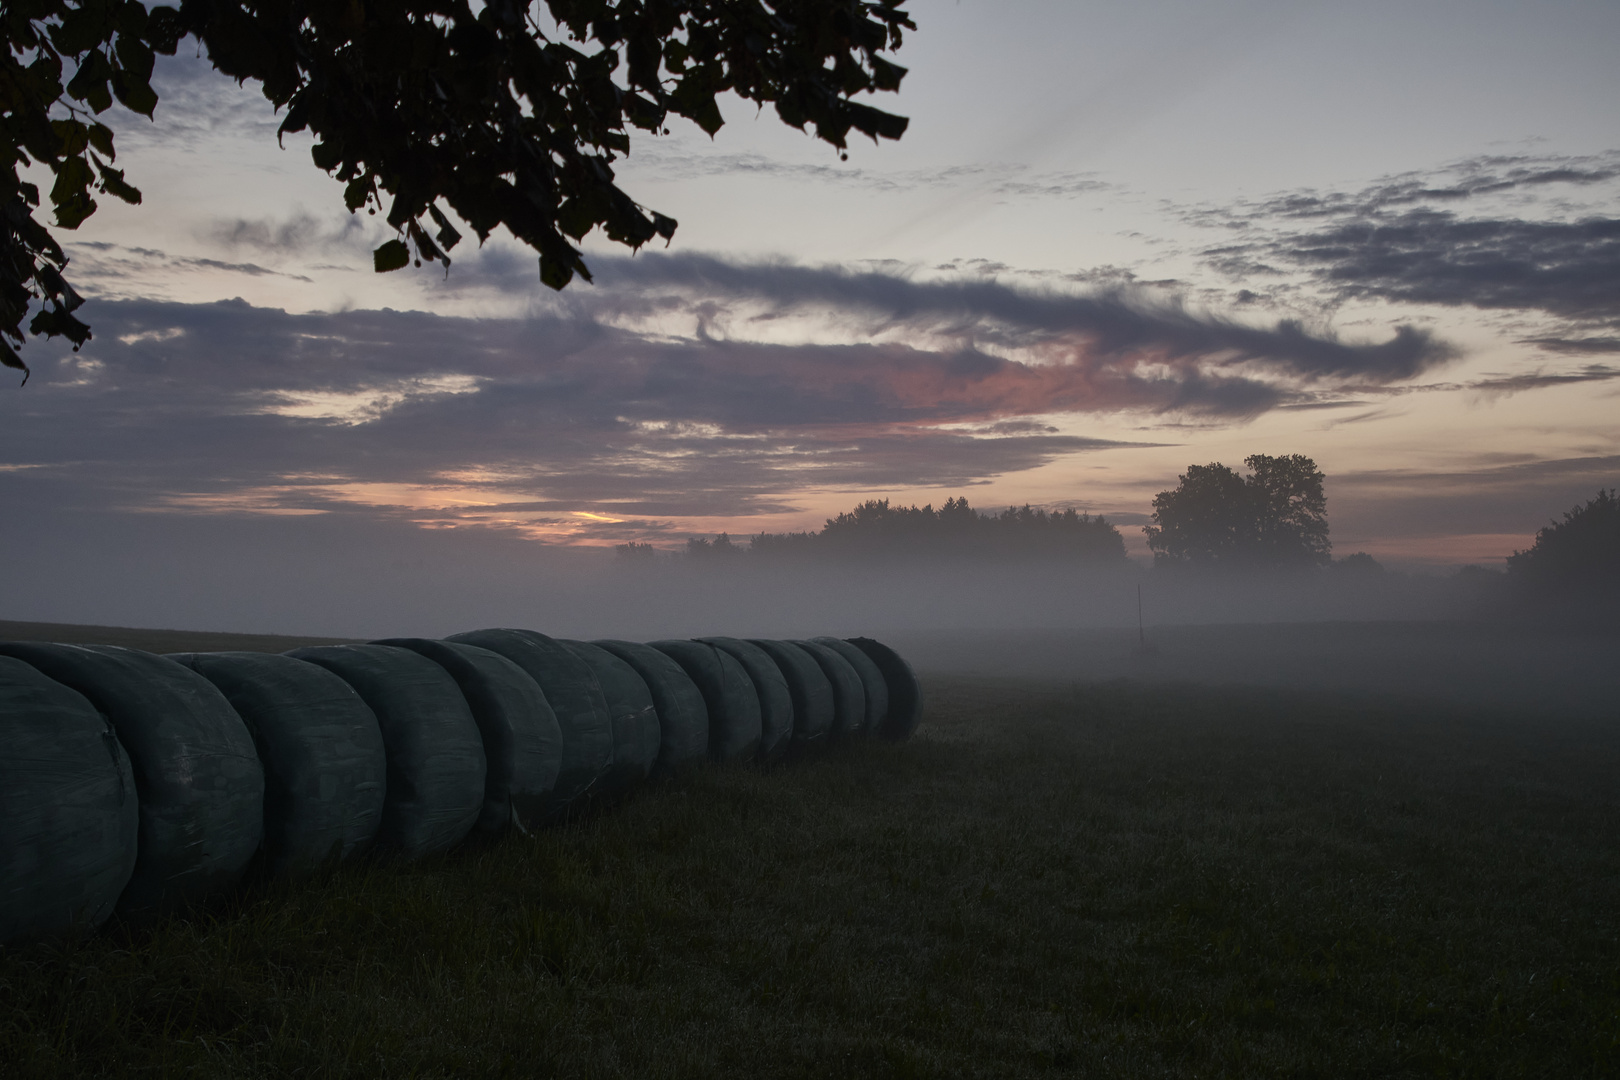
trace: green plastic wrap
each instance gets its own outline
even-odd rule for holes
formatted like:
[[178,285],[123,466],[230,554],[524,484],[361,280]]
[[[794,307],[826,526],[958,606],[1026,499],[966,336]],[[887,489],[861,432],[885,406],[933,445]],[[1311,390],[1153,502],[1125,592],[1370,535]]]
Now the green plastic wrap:
[[281,655],[249,652],[171,654],[170,658],[198,673],[218,688],[246,724],[254,740],[265,774],[263,853],[266,873],[279,876],[307,873],[329,859],[345,859],[370,845],[379,827],[386,791],[386,759],[381,731],[373,711],[342,678],[319,666]]
[[744,668],[752,683],[759,701],[761,716],[761,736],[759,759],[763,764],[781,759],[791,744],[794,722],[792,695],[780,669],[767,653],[751,642],[729,637],[705,637],[697,640],[726,652]]
[[762,732],[760,704],[752,682],[739,662],[712,645],[690,640],[666,640],[648,643],[677,662],[697,686],[704,699],[709,719],[709,755],[712,760],[723,762],[751,760],[758,755]]
[[834,694],[832,686],[818,663],[803,649],[789,642],[769,639],[749,639],[750,643],[764,651],[776,664],[788,686],[793,705],[794,719],[790,749],[800,752],[816,746],[825,745],[834,722]]
[[840,741],[859,733],[865,719],[865,693],[859,675],[851,664],[834,650],[808,640],[797,640],[792,643],[807,652],[822,669],[833,689],[834,719],[830,734],[832,741]]
[[610,652],[590,643],[562,640],[562,644],[592,668],[602,689],[611,717],[614,750],[613,765],[603,783],[605,795],[621,795],[647,780],[658,757],[660,745],[660,723],[654,700],[646,683],[633,667]]
[[138,802],[139,820],[136,863],[116,910],[130,920],[143,921],[231,888],[240,880],[263,839],[264,774],[250,732],[222,694],[205,678],[164,656],[114,646],[0,642],[0,653],[23,660],[48,677],[79,692],[110,721],[130,760]]
[[565,820],[605,777],[613,762],[612,725],[604,695],[595,675],[588,665],[555,640],[534,631],[515,629],[484,629],[453,635],[445,640],[479,646],[506,657],[534,678],[555,713],[562,739],[562,754],[559,773],[547,806],[547,820]]
[[648,645],[618,640],[600,640],[592,643],[624,661],[640,675],[651,694],[659,720],[659,748],[651,777],[666,778],[675,776],[706,760],[709,740],[709,721],[707,707],[695,683],[673,659]]
[[19,659],[0,657],[0,942],[97,927],[110,916],[133,871],[137,857],[138,805],[130,762],[109,723],[83,695],[47,677]]
[[875,735],[884,722],[888,711],[888,693],[887,684],[876,664],[861,650],[847,641],[832,637],[818,637],[811,640],[836,652],[854,668],[861,681],[865,699],[865,716],[860,731],[866,735]]
[[858,637],[846,640],[870,657],[881,673],[888,688],[889,704],[888,712],[877,732],[879,737],[891,740],[902,741],[911,737],[922,718],[924,705],[921,687],[910,665],[895,650],[873,639]]
[[466,643],[416,638],[396,638],[374,642],[413,650],[443,667],[458,683],[481,733],[487,765],[484,802],[476,830],[494,836],[513,826],[525,831],[542,823],[562,764],[562,737],[557,718],[538,683],[524,670],[498,653]]
[[382,645],[360,644],[299,648],[286,655],[318,665],[338,675],[356,691],[376,716],[386,752],[386,792],[376,843],[378,849],[400,858],[415,859],[447,851],[465,839],[477,821],[483,806],[486,766],[481,735],[468,705],[454,679],[441,666],[410,650]]

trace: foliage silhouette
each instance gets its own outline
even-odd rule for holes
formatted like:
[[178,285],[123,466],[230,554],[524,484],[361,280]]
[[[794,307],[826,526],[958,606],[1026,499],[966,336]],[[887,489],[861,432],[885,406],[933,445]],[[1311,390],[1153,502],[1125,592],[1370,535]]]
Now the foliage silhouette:
[[1620,593],[1620,502],[1613,489],[1606,491],[1600,489],[1596,497],[1567,511],[1561,521],[1555,521],[1540,529],[1531,548],[1507,557],[1509,578],[1534,593],[1614,600]]
[[1153,502],[1153,524],[1143,527],[1158,566],[1190,566],[1206,568],[1313,567],[1326,565],[1332,560],[1322,475],[1311,458],[1296,454],[1280,456],[1252,455],[1244,459],[1252,474],[1244,477],[1221,463],[1190,466],[1175,489],[1158,493]]
[[1068,510],[1050,512],[1028,506],[1010,507],[999,515],[976,512],[965,497],[948,499],[942,508],[895,505],[889,499],[869,500],[826,521],[822,531],[778,534],[762,533],[752,536],[748,553],[756,559],[852,560],[937,558],[1008,559],[1058,559],[1108,564],[1125,563],[1125,548],[1117,528],[1102,517]]
[[241,82],[256,81],[283,116],[279,134],[312,131],[314,164],[344,182],[347,208],[383,214],[397,234],[373,252],[378,273],[448,258],[461,238],[440,200],[484,241],[498,225],[539,253],[540,280],[556,290],[589,273],[577,243],[594,229],[631,248],[674,234],[676,221],[639,205],[615,183],[612,163],[629,152],[629,128],[665,134],[670,115],[687,117],[712,136],[724,123],[716,100],[724,91],[775,109],[781,120],[844,150],[849,132],[897,140],[908,121],[852,98],[868,91],[897,91],[906,71],[879,54],[899,48],[903,29],[915,28],[900,0],[545,0],[552,27],[541,27],[526,0],[356,0],[343,4],[304,0],[181,0],[178,9],[125,0],[9,0],[0,11],[0,138],[10,172],[0,182],[0,363],[22,370],[23,320],[32,305],[41,305],[26,333],[84,344],[91,329],[74,314],[84,300],[63,277],[67,255],[34,213],[43,206],[39,187],[20,178],[23,167],[40,164],[55,176],[49,199],[59,229],[75,229],[96,210],[95,192],[138,204],[142,194],[116,169],[113,130],[98,119],[115,101],[151,119],[159,102],[151,83],[156,54],[174,55],[183,37],[194,36],[216,70]]

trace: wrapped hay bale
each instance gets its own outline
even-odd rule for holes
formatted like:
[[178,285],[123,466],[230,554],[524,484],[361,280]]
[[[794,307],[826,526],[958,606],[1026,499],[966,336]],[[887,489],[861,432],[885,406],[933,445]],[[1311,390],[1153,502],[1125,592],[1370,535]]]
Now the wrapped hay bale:
[[386,753],[386,793],[376,841],[377,848],[408,860],[449,851],[469,834],[483,809],[486,767],[481,735],[467,703],[454,679],[439,665],[410,650],[373,644],[304,647],[285,654],[323,667],[348,682],[377,717]]
[[758,754],[762,731],[760,704],[752,682],[738,661],[711,645],[689,640],[666,640],[648,643],[678,663],[696,685],[703,697],[709,718],[709,756],[713,761],[726,762],[750,760]]
[[524,831],[542,822],[562,763],[562,737],[557,718],[537,682],[519,666],[495,652],[465,643],[419,638],[395,638],[373,643],[407,649],[437,663],[457,682],[481,734],[486,763],[484,802],[474,830],[486,835],[497,835],[514,826]]
[[821,668],[833,689],[834,717],[829,736],[832,741],[840,741],[859,732],[865,717],[865,693],[858,673],[843,657],[833,650],[810,641],[797,640],[791,643],[806,651]]
[[759,702],[761,717],[761,736],[759,760],[764,763],[776,761],[786,753],[792,738],[794,719],[792,698],[786,681],[776,663],[759,647],[741,639],[725,637],[708,637],[697,640],[726,652],[744,668],[754,686]]
[[613,764],[612,723],[601,687],[591,667],[552,638],[534,631],[515,629],[483,629],[452,635],[444,640],[478,646],[500,654],[534,678],[555,714],[563,741],[559,772],[547,805],[546,820],[564,820],[604,777]]
[[265,774],[263,853],[266,871],[276,875],[308,872],[329,858],[344,859],[370,845],[379,827],[385,796],[387,763],[381,731],[374,713],[346,682],[325,668],[286,656],[249,652],[171,654],[170,658],[204,677],[224,695],[251,733]]
[[796,751],[825,744],[834,722],[833,688],[820,666],[806,651],[789,642],[766,639],[748,639],[751,643],[767,654],[777,666],[789,689],[795,717],[790,746]]
[[885,718],[875,734],[882,738],[899,741],[910,738],[921,720],[923,709],[923,698],[921,688],[911,667],[895,650],[873,639],[858,637],[847,640],[870,658],[881,673],[888,689],[889,707]]
[[621,795],[647,780],[658,758],[661,738],[659,716],[651,693],[645,681],[631,666],[607,650],[586,642],[562,640],[562,644],[592,668],[602,689],[610,715],[613,744],[613,762],[603,785],[605,795]]
[[130,761],[139,806],[136,864],[116,907],[119,914],[140,922],[234,887],[259,848],[263,833],[264,775],[252,737],[224,696],[202,676],[163,656],[114,646],[0,642],[0,653],[24,661],[44,675],[79,692],[110,721]]
[[98,926],[110,916],[133,871],[137,856],[138,804],[131,765],[110,724],[83,695],[47,677],[19,659],[0,657],[0,942]]
[[709,738],[708,708],[698,687],[675,660],[648,645],[618,640],[600,640],[592,643],[624,661],[642,678],[652,698],[659,721],[659,748],[651,775],[655,779],[673,776],[707,759]]
[[861,650],[847,641],[831,637],[818,637],[810,640],[839,654],[856,672],[862,684],[865,700],[865,717],[859,733],[867,735],[875,734],[885,721],[889,706],[887,684],[875,663]]

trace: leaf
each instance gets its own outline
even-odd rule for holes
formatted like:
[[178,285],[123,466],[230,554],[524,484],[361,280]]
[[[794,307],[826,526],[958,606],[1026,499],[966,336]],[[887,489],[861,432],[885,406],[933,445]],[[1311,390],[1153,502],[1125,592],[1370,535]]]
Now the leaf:
[[89,144],[89,128],[80,121],[72,119],[59,119],[51,121],[51,126],[59,141],[58,154],[62,157],[77,157],[83,154]]
[[355,177],[345,187],[344,201],[347,208],[352,214],[367,203],[374,190],[372,177],[368,174]]
[[378,273],[390,272],[407,266],[410,261],[410,253],[405,243],[397,238],[385,243],[374,251],[374,270]]
[[78,56],[107,42],[114,30],[114,20],[106,5],[83,3],[70,6],[64,4],[59,25],[48,28],[49,38],[58,52],[69,56]]
[[58,269],[47,263],[39,267],[36,276],[45,290],[45,296],[69,312],[77,310],[85,301],[63,277]]
[[111,82],[113,90],[120,102],[132,111],[152,119],[158,100],[157,94],[144,79],[137,78],[123,69],[113,71]]
[[165,55],[174,55],[185,32],[178,13],[175,9],[165,6],[151,9],[143,37],[155,52]]
[[88,190],[92,177],[88,163],[83,158],[73,157],[62,162],[57,171],[57,179],[50,195],[59,227],[73,230],[96,211],[96,204]]
[[23,371],[24,377],[21,385],[25,385],[31,372],[28,366],[12,348],[8,343],[0,338],[0,365]]
[[311,148],[312,159],[316,166],[329,173],[336,169],[342,160],[343,152],[341,144],[333,140],[328,139],[315,143]]
[[39,336],[53,337],[58,336],[67,337],[76,347],[81,346],[92,337],[89,326],[75,317],[59,304],[52,309],[39,311],[29,325],[29,333]]
[[99,165],[102,190],[132,205],[140,205],[142,201],[142,193],[136,188],[126,182],[123,171],[106,165]]
[[66,87],[68,94],[77,100],[84,101],[98,115],[112,105],[112,99],[107,84],[113,73],[113,68],[105,56],[98,50],[92,49],[81,58],[79,68]]
[[115,41],[115,50],[119,63],[126,73],[142,82],[149,82],[154,69],[155,57],[152,49],[137,37],[127,33],[121,33]]
[[440,228],[435,237],[445,250],[453,249],[461,239],[461,235],[452,225],[446,216],[433,204],[429,204],[428,211],[433,220]]
[[88,126],[88,139],[91,145],[109,161],[116,159],[112,130],[105,125],[98,122]]

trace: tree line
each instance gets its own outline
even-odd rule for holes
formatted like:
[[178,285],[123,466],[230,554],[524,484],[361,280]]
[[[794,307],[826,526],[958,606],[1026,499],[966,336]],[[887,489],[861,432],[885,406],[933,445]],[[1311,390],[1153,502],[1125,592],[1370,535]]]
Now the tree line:
[[[1308,455],[1246,456],[1247,475],[1218,462],[1189,466],[1174,488],[1157,493],[1145,533],[1156,569],[1172,573],[1335,570],[1360,575],[1382,573],[1382,566],[1364,552],[1333,560],[1323,473]],[[952,497],[939,508],[870,500],[827,520],[820,531],[755,534],[743,545],[726,534],[688,540],[684,553],[694,561],[916,559],[946,557],[992,560],[1058,560],[1108,567],[1128,563],[1120,530],[1102,515],[1022,506],[995,513],[978,512],[965,497]],[[1530,604],[1548,602],[1606,611],[1611,622],[1620,603],[1620,498],[1609,488],[1539,530],[1531,547],[1506,558],[1506,574],[1496,577],[1507,598]],[[649,560],[656,552],[650,543],[619,544],[620,557]]]
[[[754,534],[744,546],[724,532],[713,538],[688,539],[685,554],[693,560],[716,561],[746,557],[757,560],[794,561],[960,558],[995,560],[1028,559],[1123,565],[1126,561],[1124,542],[1116,526],[1102,516],[1076,511],[1011,506],[1001,513],[986,513],[973,509],[966,497],[951,497],[941,507],[894,504],[890,499],[868,500],[828,520],[820,531]],[[618,544],[619,556],[630,559],[651,558],[655,552],[651,544]]]

